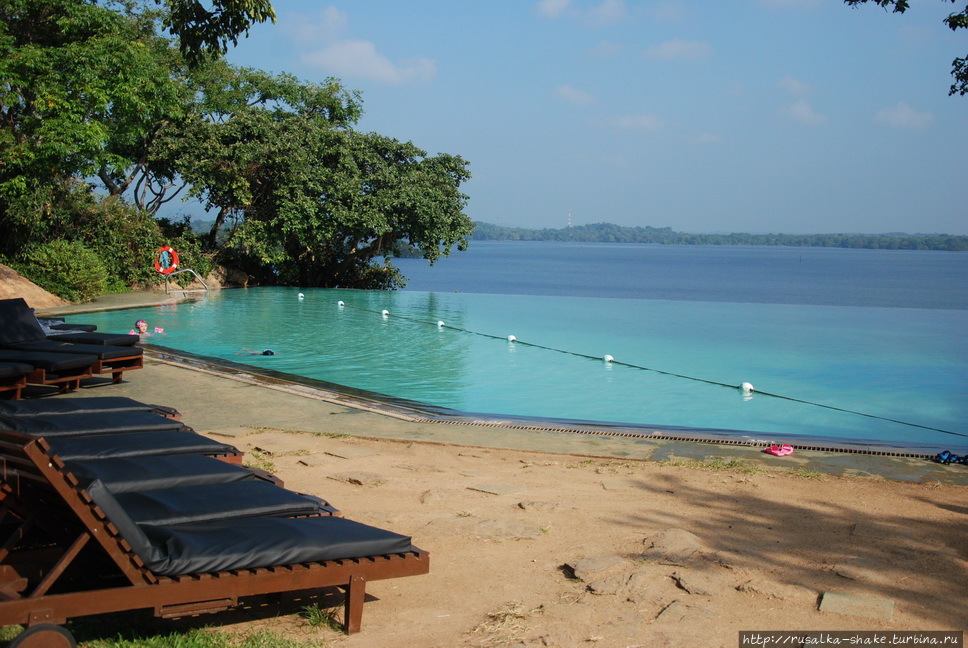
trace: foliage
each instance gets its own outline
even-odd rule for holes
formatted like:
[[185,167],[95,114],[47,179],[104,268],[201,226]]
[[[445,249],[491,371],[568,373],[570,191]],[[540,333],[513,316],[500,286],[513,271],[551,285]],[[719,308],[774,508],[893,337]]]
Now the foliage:
[[[164,24],[169,31],[179,38],[181,53],[194,65],[208,58],[217,57],[225,53],[229,42],[237,44],[239,35],[248,33],[249,27],[254,24],[268,21],[275,22],[275,12],[269,0],[211,0],[204,4],[199,0],[164,0],[169,12]],[[156,0],[160,5],[163,0]]]
[[29,251],[24,257],[23,261],[14,265],[15,269],[27,278],[64,299],[75,302],[91,300],[104,292],[107,284],[107,274],[103,263],[96,253],[78,241],[55,240],[41,245]]
[[200,115],[168,149],[180,174],[193,185],[190,192],[218,214],[208,237],[208,245],[219,248],[219,263],[241,266],[260,282],[334,287],[391,288],[402,284],[403,279],[388,260],[398,255],[397,242],[402,241],[432,263],[455,247],[464,248],[473,223],[461,212],[468,198],[458,189],[469,177],[465,160],[444,153],[430,158],[416,146],[373,133],[361,133],[348,128],[361,114],[357,94],[344,91],[332,78],[322,85],[303,84],[288,75],[272,76],[256,71],[223,66],[209,69],[205,84],[207,100],[200,106],[210,112]]
[[499,240],[638,243],[684,245],[746,245],[890,249],[968,251],[968,236],[940,234],[929,235],[887,234],[804,234],[800,235],[782,234],[701,234],[677,232],[668,227],[627,227],[606,223],[602,223],[555,229],[544,229],[538,230],[506,227],[484,223],[476,223],[472,239],[477,240]]
[[[288,75],[230,66],[216,55],[254,23],[274,18],[268,0],[4,0],[0,7],[0,142],[5,154],[0,161],[0,255],[15,260],[29,250],[58,238],[81,241],[101,257],[115,290],[156,280],[150,269],[152,251],[162,242],[178,247],[183,262],[203,274],[214,262],[236,266],[260,282],[391,289],[405,281],[389,260],[404,251],[433,261],[465,245],[473,224],[462,211],[467,199],[458,189],[469,177],[465,160],[445,153],[431,157],[411,143],[351,129],[363,112],[358,93],[345,90],[335,78],[311,85]],[[187,196],[198,198],[218,215],[203,242],[187,228],[149,218],[188,186]],[[179,36],[188,65],[172,40],[157,33],[160,26]],[[92,182],[100,181],[108,198],[94,196]]]
[[[952,75],[955,80],[949,90],[949,95],[957,94],[962,95],[968,94],[968,57],[955,58],[952,64]],[[850,7],[871,2],[885,9],[892,7],[894,13],[904,13],[910,6],[909,0],[844,0]],[[965,9],[959,12],[952,13],[942,21],[953,31],[960,29],[968,29],[968,4]],[[953,4],[958,0],[948,0]]]
[[259,631],[242,636],[235,635],[221,631],[208,629],[194,629],[184,633],[146,634],[127,632],[128,637],[120,636],[109,639],[94,639],[81,643],[86,648],[309,648],[320,645],[318,643],[287,638],[277,633],[266,631]]
[[65,181],[72,177],[86,178],[102,173],[118,176],[129,166],[129,153],[147,139],[160,120],[177,118],[181,101],[169,73],[172,61],[164,55],[168,48],[166,42],[154,37],[151,16],[116,11],[78,0],[5,0],[0,6],[0,98],[0,141],[5,153],[0,163],[0,199],[15,200],[34,191],[39,183]]

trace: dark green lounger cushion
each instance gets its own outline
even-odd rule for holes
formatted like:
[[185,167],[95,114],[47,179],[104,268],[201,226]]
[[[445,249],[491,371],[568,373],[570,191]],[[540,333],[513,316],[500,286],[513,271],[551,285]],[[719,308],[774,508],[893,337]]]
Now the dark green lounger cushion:
[[[20,376],[24,376],[34,371],[34,366],[17,362],[4,362],[0,361],[0,378],[10,378]],[[0,401],[0,405],[7,403],[20,402],[22,401]]]
[[175,526],[140,525],[152,548],[148,556],[141,556],[153,573],[167,576],[287,565],[403,553],[412,549],[411,538],[344,518],[323,516],[306,518],[253,518],[223,522]]
[[140,336],[136,335],[87,332],[76,332],[74,333],[58,333],[47,335],[47,339],[56,341],[72,343],[85,344],[106,345],[130,347],[140,341]]
[[173,415],[178,413],[173,408],[143,403],[134,399],[118,396],[107,397],[50,398],[10,401],[0,401],[0,415],[25,417],[40,416],[54,416],[84,414],[89,413],[114,413],[138,411],[143,412],[152,412]]
[[172,525],[229,520],[260,516],[290,517],[315,515],[320,512],[320,502],[313,498],[303,496],[265,481],[255,480],[123,493],[114,493],[116,499],[133,521],[139,524]]
[[241,465],[228,463],[206,455],[178,455],[174,456],[144,456],[65,461],[67,469],[82,481],[98,479],[115,494],[130,492],[244,481],[253,481],[258,479],[254,473]]
[[145,456],[160,456],[193,454],[214,455],[237,454],[238,450],[233,446],[214,441],[191,431],[166,431],[164,432],[138,432],[91,436],[71,437],[50,437],[48,441],[52,449],[63,461]]
[[55,374],[63,372],[92,366],[97,362],[98,358],[92,355],[27,351],[5,348],[0,348],[0,361],[22,362]]
[[125,347],[91,344],[78,344],[66,342],[61,342],[44,338],[45,339],[5,344],[5,348],[27,351],[35,351],[49,353],[65,353],[93,355],[102,360],[109,360],[143,355],[143,349],[139,347]]
[[186,426],[180,422],[151,412],[135,411],[126,412],[100,412],[75,414],[68,416],[34,416],[24,417],[0,415],[0,429],[7,429],[48,438],[111,434],[119,434],[129,432],[151,432],[185,430]]
[[343,518],[330,516],[293,518],[261,517],[206,523],[165,526],[135,523],[113,494],[98,480],[85,486],[90,495],[149,569],[157,575],[169,576],[287,565],[403,553],[411,549],[412,538]]

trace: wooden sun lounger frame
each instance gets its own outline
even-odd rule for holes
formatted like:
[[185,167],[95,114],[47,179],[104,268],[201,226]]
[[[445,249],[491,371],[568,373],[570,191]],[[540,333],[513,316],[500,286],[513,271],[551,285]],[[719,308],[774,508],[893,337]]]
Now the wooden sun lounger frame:
[[[240,597],[306,590],[337,586],[345,590],[344,630],[349,634],[360,630],[366,582],[429,573],[429,553],[413,546],[405,553],[280,566],[164,577],[151,572],[44,440],[15,432],[1,431],[0,444],[0,522],[10,518],[18,525],[0,547],[0,625],[19,624],[29,628],[41,624],[61,624],[73,617],[150,608],[156,617],[171,618],[228,610],[238,605]],[[96,589],[49,593],[87,545],[99,545],[119,570],[123,584]],[[63,520],[63,541],[42,551],[17,552],[17,546],[32,525],[45,523],[37,509],[48,509],[70,519]],[[91,583],[97,582],[97,574],[91,574]],[[37,491],[45,493],[38,502]]]
[[23,389],[27,386],[27,374],[22,374],[3,378],[0,378],[0,398],[8,398],[14,400],[19,400]]
[[33,372],[26,377],[26,382],[30,384],[49,386],[56,386],[59,393],[65,393],[69,391],[75,391],[80,389],[80,381],[92,377],[94,364],[84,367],[66,371],[68,372],[52,373],[48,374],[46,370],[42,368],[35,367]]

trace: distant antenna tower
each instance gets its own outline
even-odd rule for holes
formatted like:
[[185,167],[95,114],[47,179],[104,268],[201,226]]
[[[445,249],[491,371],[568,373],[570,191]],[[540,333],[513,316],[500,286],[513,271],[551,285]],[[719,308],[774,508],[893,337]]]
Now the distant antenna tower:
[[572,220],[571,213],[569,210],[568,216],[567,227],[570,228],[572,227]]

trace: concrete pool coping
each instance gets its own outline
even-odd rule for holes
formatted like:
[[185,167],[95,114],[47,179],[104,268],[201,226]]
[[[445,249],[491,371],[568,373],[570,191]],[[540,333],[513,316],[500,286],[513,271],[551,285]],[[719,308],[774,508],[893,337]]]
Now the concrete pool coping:
[[[258,374],[255,368],[148,346],[146,372],[131,372],[122,384],[103,390],[100,378],[87,382],[82,390],[67,396],[119,395],[174,407],[183,412],[187,422],[200,432],[226,436],[264,428],[319,434],[340,434],[410,441],[537,451],[629,460],[738,462],[768,469],[788,469],[812,473],[881,477],[894,480],[968,485],[968,465],[940,465],[927,458],[941,450],[836,443],[834,439],[820,443],[794,439],[723,436],[695,430],[649,430],[588,422],[569,422],[453,414],[431,409],[416,410],[405,402],[369,398],[364,392],[340,391],[277,376]],[[45,311],[39,314],[67,316],[81,313],[175,303],[186,296],[178,293],[129,293],[107,296],[91,303]],[[797,448],[793,456],[777,457],[761,452],[765,443],[771,440],[791,443]]]

